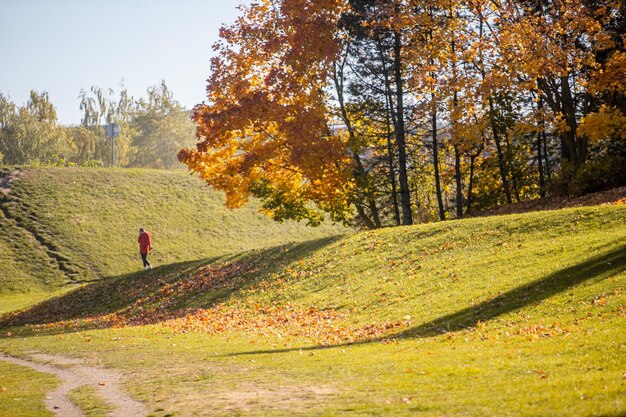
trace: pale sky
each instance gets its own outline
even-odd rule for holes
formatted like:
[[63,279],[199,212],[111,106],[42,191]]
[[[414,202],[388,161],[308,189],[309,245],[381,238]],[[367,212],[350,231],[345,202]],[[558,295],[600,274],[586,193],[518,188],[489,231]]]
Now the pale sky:
[[60,123],[75,124],[81,122],[78,96],[81,88],[87,90],[94,85],[119,91],[122,82],[134,97],[144,96],[146,89],[164,79],[178,101],[189,108],[205,99],[205,88],[210,68],[211,46],[218,38],[219,27],[224,23],[232,23],[239,13],[235,6],[249,1],[240,0],[0,0],[0,93],[7,95],[18,105],[25,104],[31,89],[48,91],[51,101],[56,107]]

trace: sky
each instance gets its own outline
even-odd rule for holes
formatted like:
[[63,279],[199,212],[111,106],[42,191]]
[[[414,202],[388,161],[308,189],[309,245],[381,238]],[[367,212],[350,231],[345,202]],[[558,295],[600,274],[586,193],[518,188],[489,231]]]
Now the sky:
[[178,101],[188,109],[205,100],[206,81],[210,72],[211,45],[217,40],[220,25],[234,22],[239,13],[236,7],[247,0],[0,0],[0,92],[19,105],[25,104],[31,90],[46,91],[56,108],[59,121],[64,124],[78,124],[81,118],[78,95],[81,89],[87,90],[92,86],[111,88],[118,92],[123,84],[134,97],[144,96],[147,88],[164,80]]

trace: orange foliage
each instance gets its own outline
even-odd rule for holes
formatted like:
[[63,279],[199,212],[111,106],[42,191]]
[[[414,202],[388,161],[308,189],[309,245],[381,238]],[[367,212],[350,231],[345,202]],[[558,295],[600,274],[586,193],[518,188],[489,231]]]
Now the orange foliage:
[[[58,320],[65,314],[52,309],[31,319],[47,323],[25,326],[36,332],[47,329],[64,329],[73,330],[152,325],[162,325],[175,331],[214,334],[244,332],[250,335],[303,338],[320,345],[354,342],[386,336],[411,324],[410,320],[376,322],[359,325],[351,321],[348,312],[340,312],[333,309],[321,309],[311,306],[301,306],[288,302],[281,304],[275,303],[248,305],[230,305],[219,301],[205,302],[206,307],[179,307],[190,295],[210,295],[222,291],[232,292],[245,278],[261,268],[261,258],[253,257],[237,261],[205,266],[192,271],[186,278],[167,283],[159,280],[134,287],[123,296],[135,300],[129,305],[109,314],[95,314],[73,320]],[[271,285],[263,280],[247,291],[258,291]],[[93,294],[85,294],[89,299]]]
[[185,149],[180,151],[179,158],[213,187],[226,192],[228,207],[239,207],[247,201],[251,192],[266,202],[266,211],[276,218],[304,218],[315,224],[322,217],[307,204],[312,201],[338,221],[343,219],[347,211],[347,195],[351,191],[350,164],[343,137],[332,132],[329,126],[331,115],[325,91],[330,64],[338,53],[337,20],[343,2],[330,0],[314,2],[300,0],[278,1],[267,0],[245,7],[243,16],[234,25],[221,29],[222,41],[214,46],[219,55],[212,62],[212,72],[207,89],[208,103],[195,107],[194,118],[198,125],[197,134],[201,141],[195,150]]
[[[624,132],[623,111],[612,105],[601,106],[606,95],[623,96],[625,90],[626,58],[623,33],[620,40],[613,26],[623,10],[620,1],[585,2],[581,0],[558,0],[534,4],[510,0],[465,2],[457,0],[441,2],[417,0],[376,3],[386,12],[363,25],[371,32],[392,30],[402,34],[401,71],[407,85],[407,100],[415,108],[406,117],[416,126],[435,112],[443,125],[450,121],[449,142],[461,153],[489,146],[489,131],[494,137],[494,100],[503,96],[536,100],[531,104],[518,104],[519,118],[503,129],[519,137],[551,132],[559,136],[571,162],[581,166],[587,157],[587,140],[595,142]],[[347,0],[261,0],[242,8],[242,15],[234,24],[221,29],[207,87],[207,101],[194,107],[199,142],[196,148],[180,150],[179,159],[211,186],[226,193],[228,207],[241,207],[252,195],[262,199],[265,212],[278,220],[296,218],[319,224],[325,212],[338,221],[347,219],[351,213],[350,203],[358,199],[359,193],[375,193],[358,181],[358,160],[375,146],[367,143],[351,143],[346,133],[332,127],[338,121],[337,99],[329,94],[334,67],[345,65],[350,35],[340,28],[341,13],[352,7]],[[518,154],[516,165],[523,168],[526,148],[507,149]],[[366,132],[368,121],[355,120],[355,126]],[[575,103],[583,99],[591,101],[585,107]],[[384,89],[383,81],[372,88]]]

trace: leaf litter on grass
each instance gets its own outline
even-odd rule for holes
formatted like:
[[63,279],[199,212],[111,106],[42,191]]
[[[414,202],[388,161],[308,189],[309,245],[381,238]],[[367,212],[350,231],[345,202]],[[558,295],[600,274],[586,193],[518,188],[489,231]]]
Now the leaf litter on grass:
[[[422,335],[436,336],[458,330],[481,333],[479,319],[491,321],[490,328],[498,332],[497,337],[542,338],[576,333],[578,324],[586,320],[585,315],[555,312],[550,318],[516,316],[514,301],[504,325],[496,319],[503,305],[529,295],[519,289],[509,289],[510,295],[503,295],[506,285],[475,294],[467,308],[431,320],[414,313],[417,305],[413,303],[403,308],[407,298],[392,298],[396,283],[414,285],[408,293],[419,288],[419,293],[413,297],[421,300],[418,312],[437,307],[430,305],[440,293],[435,284],[441,285],[443,278],[432,275],[444,270],[447,278],[457,272],[471,281],[471,274],[453,267],[448,270],[449,256],[424,259],[434,253],[466,251],[457,255],[462,258],[472,252],[477,260],[502,239],[498,235],[495,239],[486,232],[501,229],[502,220],[492,219],[459,223],[455,230],[445,224],[391,231],[387,230],[362,234],[338,241],[324,251],[319,244],[299,247],[286,245],[268,250],[256,251],[215,261],[199,261],[115,278],[80,288],[60,298],[47,301],[29,310],[0,318],[0,327],[27,325],[25,329],[6,329],[16,334],[27,332],[38,333],[160,324],[182,334],[188,332],[214,334],[246,332],[273,338],[300,337],[318,345],[350,343],[394,337]],[[609,212],[619,220],[620,209],[585,209],[554,214],[527,215],[525,221],[548,218],[541,223],[562,224],[564,215],[578,219],[581,212],[589,218],[585,221],[593,226]],[[602,307],[605,313],[616,310],[621,288],[609,293],[606,287],[601,294],[594,294],[592,298],[563,301],[570,304],[583,302],[585,313],[594,314],[589,310]],[[557,271],[550,274],[548,284],[530,284],[534,292],[545,290],[545,285],[569,285],[569,274]],[[317,295],[337,290],[355,295],[343,299]],[[388,319],[378,320],[385,307],[395,303],[399,306]],[[538,231],[519,226],[513,236],[527,236]],[[411,331],[411,317],[407,312],[425,322]],[[376,259],[370,259],[367,248],[372,245],[379,246]],[[298,293],[317,294],[297,304]],[[579,274],[581,279],[589,278],[573,267],[564,271]],[[408,254],[405,249],[410,243],[421,247]],[[418,288],[412,281],[425,270]],[[354,261],[338,263],[336,254]],[[384,268],[395,269],[399,270],[389,274],[379,273]],[[596,267],[593,258],[587,261],[587,268]],[[357,256],[354,252],[364,247],[367,253]],[[531,249],[535,241],[526,239],[526,245]],[[348,272],[347,267],[358,267],[356,272]],[[478,229],[483,237],[473,237]]]
[[[81,303],[96,298],[92,291],[95,287],[81,288],[81,297],[60,299],[50,308],[28,310],[5,316],[0,322],[3,327],[24,324],[24,329],[35,333],[53,330],[79,330],[160,324],[180,333],[189,332],[215,334],[244,331],[262,336],[277,337],[294,337],[305,338],[318,345],[327,345],[339,343],[351,343],[378,338],[411,325],[411,319],[374,322],[358,325],[350,322],[350,312],[329,308],[320,309],[312,306],[300,306],[290,302],[246,305],[231,305],[216,298],[210,299],[206,307],[187,307],[189,294],[214,294],[220,291],[232,291],[238,288],[243,280],[264,266],[259,256],[253,256],[232,261],[220,262],[201,267],[189,272],[185,278],[169,282],[154,276],[125,295],[136,300],[123,309],[105,314],[89,314],[73,319],[63,319],[65,312],[81,310]],[[267,281],[261,281],[260,286],[267,286]]]

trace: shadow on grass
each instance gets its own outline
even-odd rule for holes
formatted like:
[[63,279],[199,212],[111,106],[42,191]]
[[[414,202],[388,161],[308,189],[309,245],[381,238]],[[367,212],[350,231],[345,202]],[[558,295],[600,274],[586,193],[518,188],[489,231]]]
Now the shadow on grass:
[[502,294],[494,298],[436,319],[397,334],[398,337],[426,337],[435,336],[443,333],[465,329],[500,316],[540,302],[589,280],[598,279],[604,279],[622,272],[626,270],[626,244],[603,255],[592,258],[573,266],[561,270],[542,278]]
[[[118,314],[135,324],[150,324],[186,315],[191,308],[208,308],[228,298],[235,292],[254,286],[262,274],[264,280],[274,272],[280,270],[293,261],[309,255],[338,240],[342,236],[334,236],[296,244],[290,244],[266,249],[249,251],[238,255],[165,265],[154,269],[101,280],[81,287],[62,295],[42,302],[25,310],[4,315],[0,319],[0,329],[19,326],[38,325],[74,321],[65,328],[58,326],[36,330],[37,334],[57,334],[97,328],[113,327],[116,323],[99,320],[95,325],[88,320],[112,314]],[[28,328],[22,328],[20,334],[28,333]]]
[[578,264],[561,270],[502,294],[494,298],[441,317],[395,334],[355,342],[325,346],[314,346],[283,349],[240,352],[227,355],[232,356],[279,353],[283,353],[295,351],[307,351],[373,343],[394,338],[425,338],[475,327],[479,322],[485,322],[503,315],[540,302],[583,283],[592,280],[600,281],[620,273],[626,270],[626,245],[623,245],[602,255],[588,259]]
[[201,266],[215,262],[217,257],[203,260],[177,263],[158,267],[148,272],[144,271],[126,274],[120,276],[101,279],[75,289],[59,296],[48,299],[25,310],[7,314],[0,319],[0,327],[13,326],[43,324],[51,323],[63,320],[76,320],[113,313],[122,310],[153,293],[166,282],[172,282],[186,273]]

